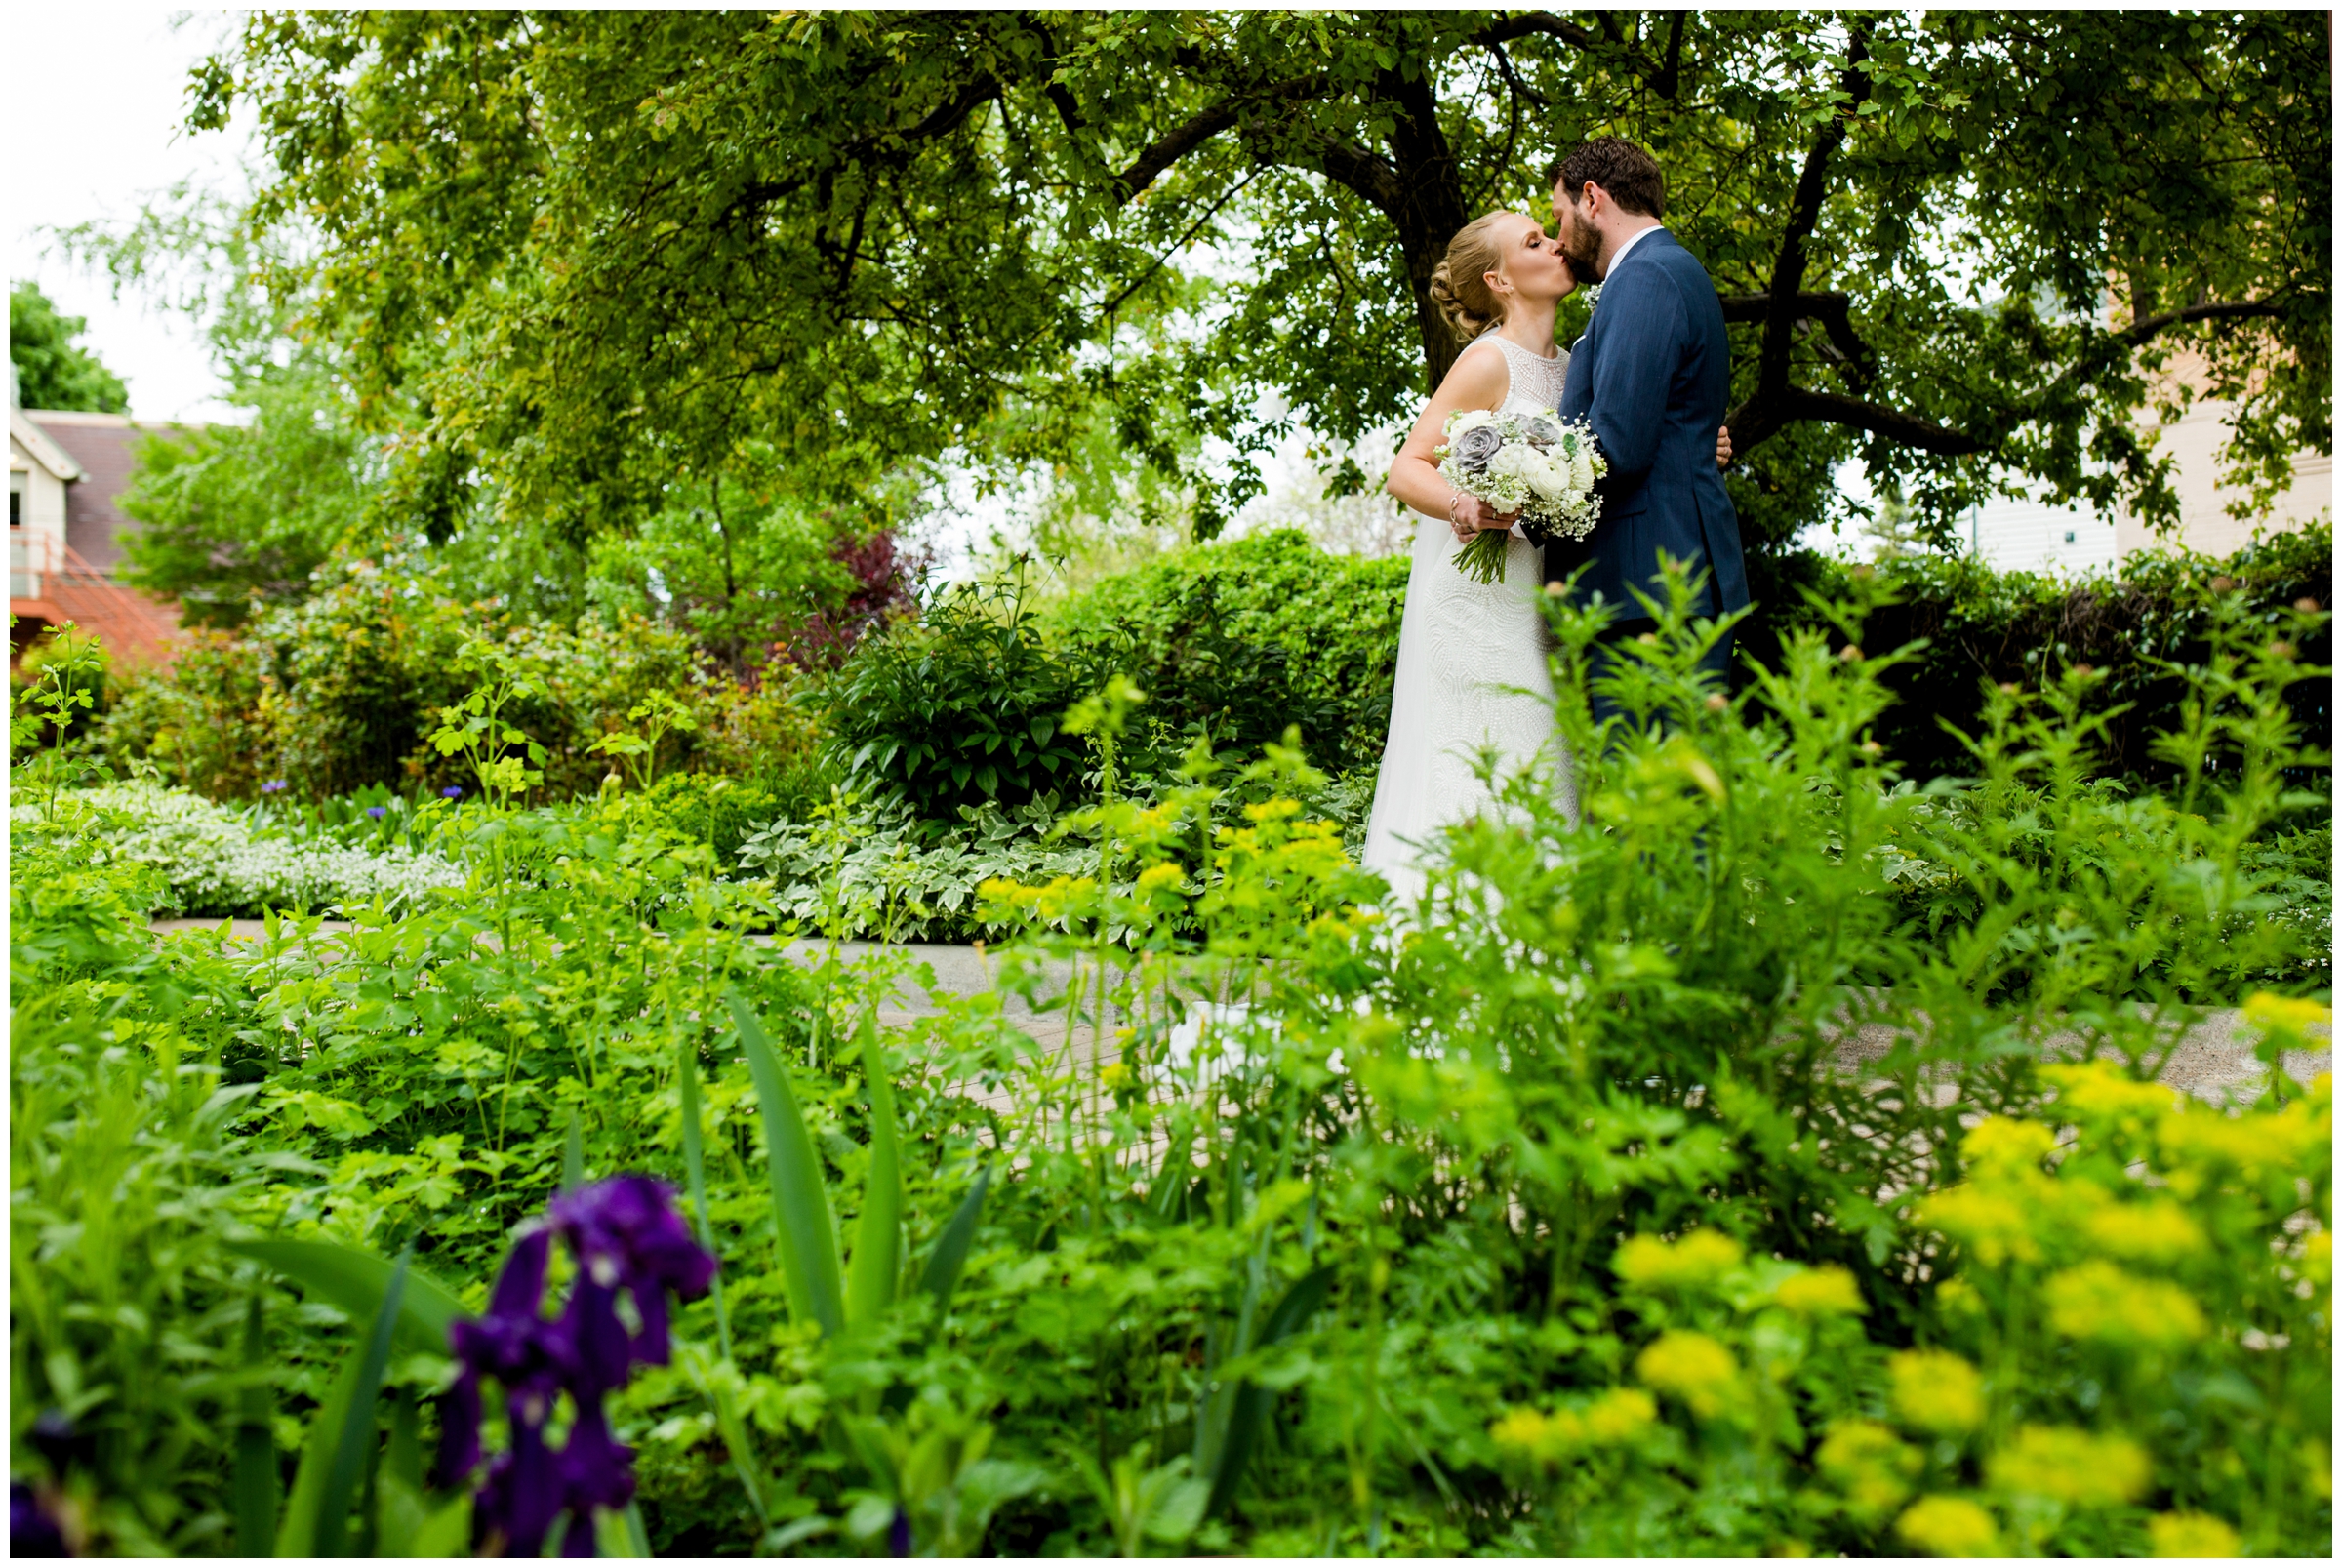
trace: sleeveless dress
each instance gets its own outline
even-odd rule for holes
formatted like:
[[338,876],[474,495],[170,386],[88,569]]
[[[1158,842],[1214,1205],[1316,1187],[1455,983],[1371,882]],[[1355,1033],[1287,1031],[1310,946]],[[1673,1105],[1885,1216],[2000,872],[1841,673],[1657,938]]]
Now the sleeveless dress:
[[[1362,855],[1364,866],[1386,877],[1400,907],[1417,902],[1426,883],[1416,857],[1442,827],[1469,820],[1488,809],[1493,799],[1474,772],[1479,752],[1493,746],[1503,776],[1536,762],[1562,762],[1552,717],[1552,690],[1541,609],[1542,566],[1539,548],[1516,537],[1509,541],[1504,581],[1483,585],[1456,569],[1451,560],[1459,547],[1447,520],[1419,514],[1404,605],[1391,721]],[[1543,359],[1499,335],[1488,335],[1508,360],[1510,382],[1500,413],[1558,408],[1568,353]],[[1559,770],[1564,810],[1575,820],[1574,789],[1565,767]]]

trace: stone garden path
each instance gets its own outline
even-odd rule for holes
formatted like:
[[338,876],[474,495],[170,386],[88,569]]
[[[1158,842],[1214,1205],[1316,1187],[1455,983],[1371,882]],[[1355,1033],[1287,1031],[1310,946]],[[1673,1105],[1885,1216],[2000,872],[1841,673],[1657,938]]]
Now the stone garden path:
[[[2214,1101],[2252,1094],[2262,1070],[2242,1030],[2239,1010],[2218,1010],[2193,1030],[2163,1068],[2161,1079],[2200,1098]],[[914,962],[931,966],[937,985],[931,994],[908,977],[898,984],[891,1005],[881,1006],[880,1023],[899,1027],[940,1011],[939,996],[969,995],[994,988],[995,959],[971,946],[909,943],[902,947]],[[1053,1054],[1066,1044],[1062,1014],[1034,1014],[1022,997],[1004,996],[1003,1017],[1033,1038],[1039,1049]],[[1891,1044],[1891,1032],[1880,1025],[1861,1029],[1842,1054],[1850,1066],[1882,1055]],[[2287,1054],[2286,1070],[2299,1081],[2332,1068],[2330,1041],[2326,1049]],[[157,931],[216,929],[221,921],[166,918],[152,923]],[[789,944],[789,956],[809,964],[817,961],[825,944],[798,942]],[[229,921],[236,941],[259,941],[263,929],[258,920]],[[865,941],[839,944],[840,953],[851,960],[878,945]],[[1092,1057],[1089,1028],[1075,1029],[1076,1055]],[[1067,971],[1057,965],[1050,991],[1062,992]],[[337,922],[326,922],[326,930],[348,929]]]

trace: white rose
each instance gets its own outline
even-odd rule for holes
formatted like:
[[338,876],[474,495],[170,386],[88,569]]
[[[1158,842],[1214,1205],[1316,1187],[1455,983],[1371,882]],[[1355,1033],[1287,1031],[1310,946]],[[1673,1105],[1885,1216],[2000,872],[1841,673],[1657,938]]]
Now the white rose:
[[1484,425],[1501,422],[1499,415],[1493,411],[1474,409],[1456,410],[1448,417],[1444,428],[1447,435],[1452,437],[1465,431]]
[[1511,444],[1500,448],[1488,461],[1485,471],[1493,478],[1520,478],[1524,473],[1522,462],[1524,458],[1531,455],[1529,448],[1516,444]]
[[1558,503],[1570,495],[1572,471],[1570,465],[1546,455],[1535,454],[1535,462],[1526,476],[1531,486],[1544,501]]

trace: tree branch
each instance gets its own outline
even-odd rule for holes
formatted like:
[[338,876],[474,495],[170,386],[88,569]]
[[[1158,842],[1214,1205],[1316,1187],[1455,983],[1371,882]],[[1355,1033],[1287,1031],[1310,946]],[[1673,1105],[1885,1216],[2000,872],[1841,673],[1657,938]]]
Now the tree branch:
[[2199,321],[2267,318],[2274,318],[2281,314],[2281,306],[2271,302],[2199,302],[2180,309],[2137,319],[2120,336],[2138,347],[2167,328]]
[[1548,13],[1532,12],[1504,18],[1483,27],[1474,37],[1474,41],[1484,44],[1500,44],[1534,35],[1552,36],[1582,50],[1596,47],[1601,41],[1588,29]]
[[[1743,429],[1757,430],[1759,392],[1730,412],[1725,423],[1734,430],[1735,449],[1744,452],[1787,423],[1803,421],[1840,424],[1938,456],[1969,456],[1995,451],[1999,439],[1946,427],[1913,414],[1852,397],[1792,386],[1772,394],[1762,414],[1772,421],[1759,436],[1744,440]],[[2268,301],[2200,303],[2143,319],[2121,332],[2111,334],[2053,382],[1996,422],[2010,428],[2064,394],[2066,389],[2103,364],[2108,350],[2136,348],[2171,327],[2206,320],[2268,319],[2281,314],[2280,305]],[[1743,297],[1734,300],[1742,319],[1754,319],[1745,301],[1768,297]],[[1825,303],[1844,296],[1813,295],[1801,298]]]
[[[1792,301],[1793,323],[1810,320],[1821,324],[1837,355],[1857,381],[1857,390],[1865,390],[1877,373],[1876,353],[1851,325],[1849,296],[1838,292],[1799,292]],[[1776,302],[1771,294],[1743,294],[1718,298],[1727,323],[1768,322]]]
[[[1843,101],[1816,137],[1800,173],[1759,318],[1762,322],[1756,389],[1734,412],[1731,422],[1736,447],[1751,451],[1792,420],[1791,354],[1798,322],[1813,314],[1805,308],[1802,284],[1809,259],[1806,243],[1817,226],[1828,186],[1828,168],[1861,103],[1870,96],[1870,75],[1861,68],[1867,59],[1867,21],[1853,26],[1840,91]],[[1846,357],[1867,369],[1869,352],[1847,323],[1832,340]]]
[[1206,108],[1143,150],[1128,168],[1114,178],[1120,202],[1127,204],[1143,191],[1171,165],[1223,131],[1238,124],[1242,114],[1236,101],[1231,98]]
[[[1780,423],[1803,421],[1840,424],[1893,440],[1899,444],[1941,456],[1968,456],[1989,450],[1988,442],[1938,424],[1918,416],[1845,395],[1787,387],[1777,399],[1783,414]],[[1735,447],[1739,444],[1736,410],[1726,425],[1735,429]]]
[[[1533,35],[1550,36],[1582,51],[1605,47],[1605,40],[1587,28],[1547,12],[1529,12],[1502,18],[1473,35],[1474,42],[1489,48]],[[1665,64],[1653,60],[1647,51],[1619,32],[1614,20],[1605,13],[1600,16],[1609,36],[1606,47],[1623,50],[1645,84],[1664,98],[1674,99],[1677,90],[1677,67],[1682,32],[1682,15],[1678,12]]]

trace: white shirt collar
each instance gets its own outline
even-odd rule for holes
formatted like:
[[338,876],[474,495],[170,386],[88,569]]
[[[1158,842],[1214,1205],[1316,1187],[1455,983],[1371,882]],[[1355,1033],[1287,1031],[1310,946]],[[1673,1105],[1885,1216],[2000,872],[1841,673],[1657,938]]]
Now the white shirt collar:
[[1661,231],[1664,225],[1656,225],[1637,231],[1623,243],[1617,252],[1612,256],[1605,276],[1614,275],[1618,267],[1635,246],[1648,235]]

